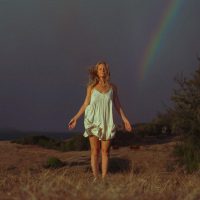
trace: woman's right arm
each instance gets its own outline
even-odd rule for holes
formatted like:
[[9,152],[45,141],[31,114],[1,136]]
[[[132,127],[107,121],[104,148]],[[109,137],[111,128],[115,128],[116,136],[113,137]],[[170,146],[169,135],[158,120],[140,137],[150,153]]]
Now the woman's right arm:
[[71,129],[73,129],[76,125],[76,123],[79,118],[84,112],[87,106],[90,102],[91,92],[92,87],[90,86],[87,87],[87,92],[86,97],[83,104],[76,115],[72,118],[68,124],[68,128]]
[[88,86],[87,89],[86,96],[84,102],[81,107],[77,113],[73,118],[76,120],[78,120],[84,112],[87,106],[90,102],[91,95],[91,91],[92,87],[90,86]]

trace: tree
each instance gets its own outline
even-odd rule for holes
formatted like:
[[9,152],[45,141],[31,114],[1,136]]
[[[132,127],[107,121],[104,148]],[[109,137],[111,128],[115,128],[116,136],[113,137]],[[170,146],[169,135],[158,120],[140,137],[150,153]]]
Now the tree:
[[192,172],[195,170],[199,169],[200,165],[200,65],[190,79],[186,78],[181,75],[178,79],[176,76],[175,80],[178,84],[179,88],[175,89],[173,94],[170,99],[175,103],[173,110],[172,131],[178,134],[181,134],[182,138],[182,143],[176,146],[175,151],[176,155],[180,156],[181,163],[185,164],[186,168],[188,172]]
[[173,121],[173,129],[175,132],[178,131],[186,136],[194,136],[199,138],[200,134],[200,81],[200,64],[198,68],[195,72],[191,79],[184,78],[182,74],[180,78],[175,77],[175,81],[178,83],[179,87],[178,89],[174,89],[174,93],[171,98],[171,100],[175,103],[174,112],[175,113]]

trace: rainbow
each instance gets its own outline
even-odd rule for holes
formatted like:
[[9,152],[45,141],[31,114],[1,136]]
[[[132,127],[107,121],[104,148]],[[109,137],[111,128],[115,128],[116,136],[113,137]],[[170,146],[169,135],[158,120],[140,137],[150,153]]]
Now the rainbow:
[[143,54],[141,63],[139,67],[140,71],[140,75],[139,75],[141,80],[145,79],[147,73],[151,66],[154,64],[156,57],[163,46],[164,42],[163,39],[166,33],[170,30],[171,26],[175,20],[176,17],[182,5],[185,0],[168,0],[168,4],[163,12],[162,17],[161,15],[159,23],[158,25],[154,31],[145,49]]

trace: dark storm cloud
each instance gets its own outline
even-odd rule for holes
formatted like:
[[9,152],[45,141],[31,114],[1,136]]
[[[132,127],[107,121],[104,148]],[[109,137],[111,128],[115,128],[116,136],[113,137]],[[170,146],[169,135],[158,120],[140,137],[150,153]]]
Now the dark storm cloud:
[[[65,125],[81,106],[85,97],[85,85],[87,81],[87,68],[100,59],[106,59],[110,65],[112,81],[118,85],[120,98],[124,110],[131,122],[148,121],[154,117],[157,111],[163,109],[162,102],[170,103],[169,99],[174,86],[173,77],[182,70],[187,76],[194,71],[198,63],[195,57],[200,48],[199,40],[200,28],[198,24],[200,1],[196,0],[185,2],[171,29],[166,36],[164,45],[160,52],[154,67],[150,69],[145,82],[141,82],[139,75],[139,64],[150,38],[149,36],[156,27],[168,1],[153,0],[149,1],[141,0],[111,1],[93,1],[89,0],[81,1],[21,1],[5,0],[0,2],[0,79],[0,127],[14,127],[24,130],[36,130],[63,131]],[[83,124],[80,119],[76,130],[83,130]]]

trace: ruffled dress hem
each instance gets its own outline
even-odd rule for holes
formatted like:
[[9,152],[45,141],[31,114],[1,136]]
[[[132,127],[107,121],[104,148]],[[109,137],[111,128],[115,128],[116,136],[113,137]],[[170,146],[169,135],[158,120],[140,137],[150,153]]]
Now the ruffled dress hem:
[[[99,138],[99,140],[109,140],[114,138],[115,136],[116,131],[116,127],[114,123],[113,122],[112,126],[108,125],[108,129],[107,127],[106,132],[107,132],[111,133],[107,135],[104,133],[104,129],[102,127],[102,123],[100,122],[92,122],[87,118],[86,117],[84,121],[85,125],[85,131],[83,135],[85,137],[87,137],[93,135]],[[109,137],[106,137],[107,136]]]

